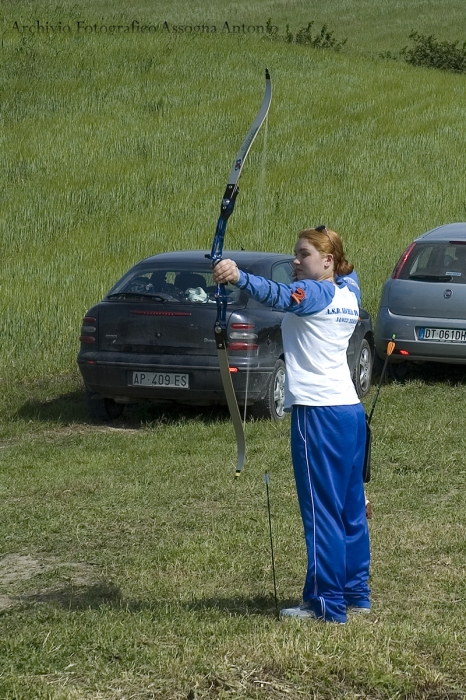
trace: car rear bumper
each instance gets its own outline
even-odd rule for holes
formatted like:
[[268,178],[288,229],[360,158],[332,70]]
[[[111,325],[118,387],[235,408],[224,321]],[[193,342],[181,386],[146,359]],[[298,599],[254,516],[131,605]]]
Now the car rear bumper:
[[[185,356],[159,357],[139,355],[135,363],[135,355],[127,356],[121,355],[88,351],[79,353],[78,365],[87,389],[100,397],[111,398],[124,403],[145,399],[156,401],[201,405],[226,403],[217,356],[204,356],[202,365],[199,364],[199,357]],[[258,358],[237,358],[230,356],[230,368],[237,370],[231,373],[238,403],[251,403],[263,398],[273,365],[262,366]],[[133,372],[175,373],[189,375],[189,388],[152,386],[134,386],[133,382]]]
[[466,342],[431,341],[419,339],[419,328],[433,328],[466,331],[466,320],[458,319],[443,319],[428,317],[420,317],[395,315],[386,307],[380,307],[376,321],[374,333],[377,354],[384,360],[388,342],[392,340],[395,334],[395,349],[390,359],[391,362],[414,361],[424,361],[441,362],[455,364],[466,364]]

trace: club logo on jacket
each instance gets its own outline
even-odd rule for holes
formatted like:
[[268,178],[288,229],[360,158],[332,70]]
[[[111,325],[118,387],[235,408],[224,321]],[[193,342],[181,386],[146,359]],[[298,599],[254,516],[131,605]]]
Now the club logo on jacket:
[[359,316],[359,311],[355,309],[334,307],[327,308],[327,315],[337,315],[336,322],[355,324],[357,323]]
[[302,302],[305,298],[305,292],[303,288],[297,288],[291,295],[292,299],[298,304]]

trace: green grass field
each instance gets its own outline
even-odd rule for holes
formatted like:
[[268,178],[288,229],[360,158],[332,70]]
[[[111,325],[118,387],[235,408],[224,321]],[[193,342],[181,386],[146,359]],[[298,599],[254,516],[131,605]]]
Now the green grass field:
[[[114,426],[89,425],[76,360],[81,317],[132,263],[151,253],[182,248],[210,247],[231,162],[262,100],[265,66],[271,70],[274,93],[266,129],[261,132],[245,166],[236,209],[227,229],[227,246],[289,252],[300,228],[323,221],[341,233],[361,278],[364,306],[375,316],[381,287],[403,249],[415,236],[438,224],[465,220],[465,77],[380,59],[379,53],[404,47],[412,30],[463,42],[464,8],[462,2],[346,0],[244,3],[156,2],[137,0],[118,8],[107,0],[53,3],[0,1],[1,46],[0,227],[3,260],[0,269],[0,495],[0,698],[7,700],[258,698],[457,700],[466,696],[465,644],[465,368],[418,368],[405,384],[384,385],[374,419],[374,477],[368,489],[376,514],[371,523],[373,614],[341,627],[275,621],[264,474],[270,472],[279,604],[298,601],[304,576],[305,552],[289,458],[289,423],[250,422],[246,425],[247,461],[243,477],[234,482],[234,434],[227,413],[134,407]],[[175,26],[262,26],[269,17],[281,36],[314,20],[348,41],[341,52],[319,51],[255,32],[174,32]],[[101,27],[129,25],[132,21],[160,25],[155,33],[100,31]],[[71,27],[69,32],[35,31],[36,24]]]

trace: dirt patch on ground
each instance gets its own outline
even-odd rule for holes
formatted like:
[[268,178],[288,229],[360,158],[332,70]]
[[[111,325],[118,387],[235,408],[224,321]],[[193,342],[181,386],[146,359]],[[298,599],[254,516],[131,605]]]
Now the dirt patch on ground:
[[52,571],[56,571],[55,584],[52,589],[57,590],[57,585],[64,585],[68,590],[91,586],[95,586],[99,579],[99,570],[96,564],[89,562],[65,562],[54,556],[9,553],[0,557],[0,588],[14,587],[15,593],[10,594],[0,593],[0,610],[13,606],[25,601],[34,599],[38,601],[46,599],[48,594],[52,592],[51,588],[25,586],[24,592],[18,591],[18,582],[30,582],[34,577]]
[[24,431],[20,438],[12,438],[0,444],[0,450],[7,450],[21,445],[44,441],[46,442],[57,442],[62,443],[68,440],[72,440],[77,436],[88,436],[96,433],[133,435],[141,433],[147,427],[142,425],[138,426],[130,425],[123,423],[116,424],[111,426],[107,425],[90,425],[77,423],[72,425],[62,426],[58,426],[51,430],[45,430],[38,432],[26,433]]

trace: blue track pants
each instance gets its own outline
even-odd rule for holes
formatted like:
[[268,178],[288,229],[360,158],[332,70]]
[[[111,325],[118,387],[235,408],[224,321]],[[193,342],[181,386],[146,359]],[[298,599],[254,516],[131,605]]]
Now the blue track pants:
[[328,621],[345,622],[347,605],[370,607],[368,582],[370,561],[369,540],[362,475],[366,429],[364,409],[360,403],[355,405],[326,407],[294,406],[292,416],[291,448],[298,498],[303,522],[308,558],[308,567],[303,594],[303,602],[311,607],[318,617]]

